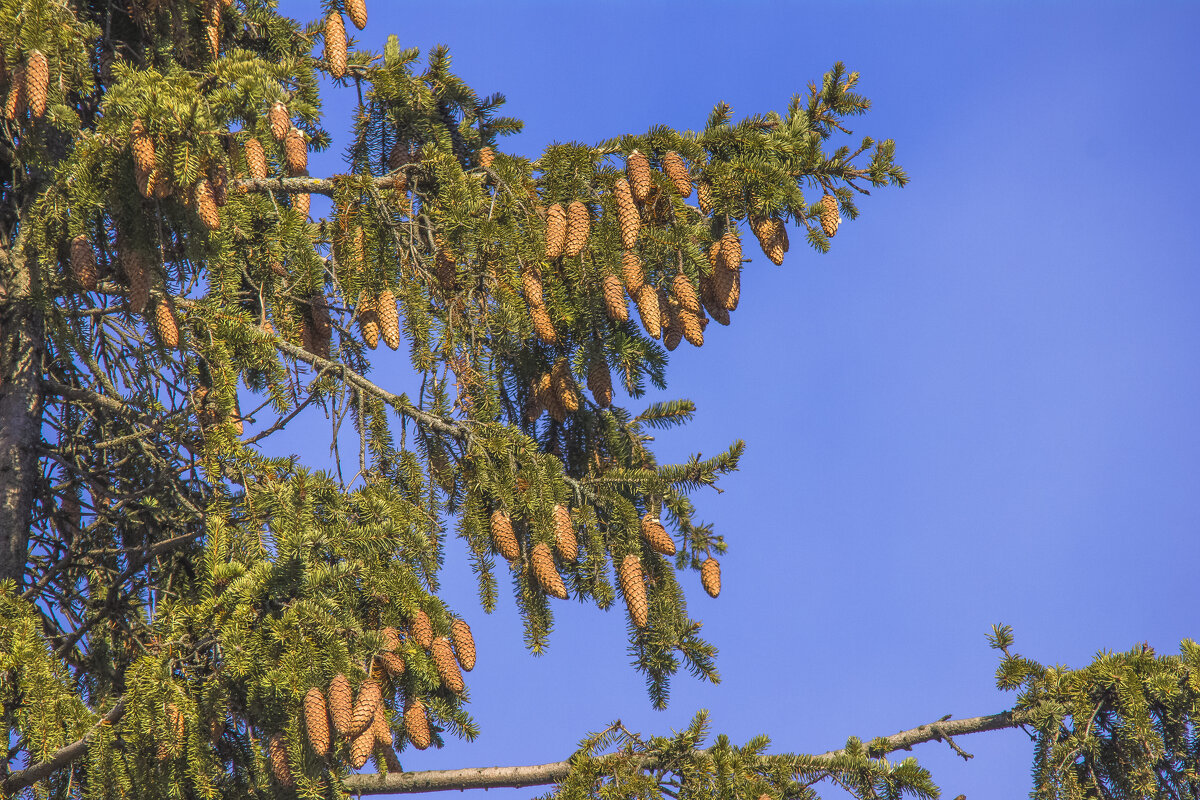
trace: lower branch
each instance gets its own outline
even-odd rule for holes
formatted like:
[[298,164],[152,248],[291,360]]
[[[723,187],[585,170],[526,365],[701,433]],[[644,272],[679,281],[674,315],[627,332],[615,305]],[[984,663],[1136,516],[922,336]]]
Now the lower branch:
[[84,737],[55,751],[48,759],[11,774],[0,786],[0,793],[8,796],[23,788],[30,786],[85,755],[89,744],[103,726],[111,726],[124,715],[127,699],[123,695],[108,713],[94,725]]

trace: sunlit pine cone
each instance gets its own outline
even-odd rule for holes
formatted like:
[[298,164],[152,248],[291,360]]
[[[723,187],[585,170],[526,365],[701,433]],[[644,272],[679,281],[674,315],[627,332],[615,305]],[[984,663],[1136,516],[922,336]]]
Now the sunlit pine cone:
[[523,269],[521,274],[522,284],[522,288],[527,302],[531,307],[535,305],[544,306],[543,287],[538,269],[534,266],[530,265]]
[[750,224],[764,254],[776,265],[782,265],[788,244],[786,230],[781,220],[773,217],[757,217],[752,219]]
[[280,142],[284,141],[292,126],[290,116],[286,106],[282,101],[277,101],[272,104],[267,115],[268,125],[272,135],[276,141]]
[[302,220],[306,220],[309,216],[310,202],[310,195],[307,193],[298,193],[292,195],[292,207],[301,218]]
[[562,255],[566,240],[567,228],[567,214],[559,203],[553,203],[547,211],[545,240],[546,246],[546,255],[550,258],[556,258]]
[[703,332],[707,322],[703,314],[696,314],[686,309],[679,308],[677,315],[684,339],[696,347],[701,347],[704,342]]
[[210,186],[207,180],[202,180],[194,186],[194,201],[197,214],[202,224],[210,231],[220,230],[220,219],[217,205]]
[[78,284],[87,291],[96,291],[98,282],[98,274],[96,253],[89,239],[82,234],[73,238],[70,247],[70,264],[73,275]]
[[551,384],[552,392],[557,399],[559,404],[569,413],[574,413],[578,410],[580,405],[577,385],[571,372],[570,365],[566,358],[559,358],[551,369]]
[[406,669],[406,665],[402,657],[393,652],[385,652],[378,655],[379,661],[388,675],[393,678],[398,678],[402,676]]
[[135,249],[130,248],[123,251],[120,255],[120,262],[129,287],[128,303],[130,311],[134,313],[140,313],[145,310],[148,302],[151,279],[149,269],[142,254]]
[[327,692],[329,713],[336,731],[343,736],[347,736],[351,730],[353,708],[352,701],[352,691],[350,683],[346,676],[338,673],[331,681]]
[[661,163],[663,171],[671,181],[676,192],[683,198],[690,196],[692,189],[692,182],[686,165],[682,157],[676,151],[669,151],[664,156]]
[[714,277],[701,275],[701,299],[703,307],[709,316],[720,324],[727,327],[730,323],[729,311],[723,307],[716,299],[714,285]]
[[575,561],[578,556],[578,543],[570,513],[566,506],[557,503],[553,509],[555,525],[555,548],[561,558],[567,561]]
[[465,688],[461,673],[450,643],[446,637],[438,637],[432,641],[431,652],[435,667],[444,685],[455,694],[462,694]]
[[590,361],[587,379],[587,385],[598,405],[603,408],[608,408],[612,406],[613,388],[608,363],[601,352],[596,352]]
[[713,202],[711,186],[706,182],[700,181],[697,186],[697,199],[699,207],[702,213],[707,216],[712,212],[713,206]]
[[176,748],[182,744],[185,731],[185,718],[178,706],[173,703],[168,703],[166,707],[168,727],[171,736],[172,746]]
[[476,663],[476,648],[470,626],[464,620],[456,619],[451,627],[451,637],[456,657],[463,670],[468,672],[472,671]]
[[344,23],[340,13],[333,11],[327,17],[324,30],[325,42],[324,56],[331,76],[336,79],[344,77],[347,70],[347,44]]
[[372,725],[368,724],[363,731],[354,736],[351,743],[349,763],[355,770],[363,767],[369,759],[376,743],[375,729]]
[[250,138],[245,142],[244,151],[250,176],[252,179],[259,180],[267,179],[267,163],[265,153],[261,144],[256,138]]
[[358,309],[357,320],[364,343],[372,350],[376,349],[379,340],[380,328],[375,298],[366,291],[361,296]]
[[547,344],[555,344],[557,341],[557,336],[548,312],[545,306],[539,305],[530,305],[530,313],[535,333],[539,339]]
[[657,340],[662,335],[661,316],[659,305],[659,297],[657,289],[649,284],[644,283],[637,291],[635,299],[642,325],[649,337]]
[[676,545],[665,529],[659,517],[648,511],[641,519],[640,526],[642,536],[653,550],[667,556],[676,555]]
[[370,728],[376,743],[390,748],[393,744],[392,730],[387,718],[385,705],[381,702],[377,707],[374,719]]
[[577,200],[569,205],[567,211],[567,226],[563,253],[569,257],[579,256],[585,246],[590,234],[590,227],[591,221],[590,212],[585,204]]
[[723,265],[728,269],[740,271],[742,263],[742,248],[740,239],[734,230],[727,230],[722,236],[720,240],[719,260],[717,266]]
[[142,120],[135,118],[130,130],[130,146],[133,157],[135,174],[139,187],[139,191],[147,198],[153,195],[153,185],[148,179],[155,169],[156,165],[155,145],[153,139],[148,133]]
[[720,566],[718,561],[710,556],[701,565],[701,578],[702,586],[709,595],[714,598],[718,597],[721,589],[721,579]]
[[645,155],[636,149],[629,154],[626,160],[626,173],[634,199],[640,202],[645,202],[649,196],[652,184],[649,160]]
[[821,226],[823,231],[826,236],[830,237],[834,236],[837,232],[841,219],[837,201],[835,197],[831,194],[825,194],[819,202],[819,217]]
[[280,785],[286,787],[291,787],[294,783],[287,757],[287,741],[285,736],[282,732],[277,732],[269,738],[268,745],[269,760],[273,776]]
[[14,122],[24,114],[27,106],[25,72],[24,64],[18,64],[13,69],[10,75],[9,87],[5,101],[5,117],[9,122]]
[[317,755],[324,756],[328,754],[330,743],[330,736],[327,707],[324,695],[319,688],[314,687],[309,689],[304,698],[304,709],[306,729],[310,745]]
[[39,119],[44,115],[46,108],[49,83],[49,65],[46,56],[40,51],[35,49],[30,52],[27,58],[24,75],[26,102],[31,115],[35,119]]
[[367,10],[365,0],[345,0],[345,9],[352,22],[358,30],[363,30],[367,22]]
[[490,147],[484,146],[479,153],[479,161],[481,168],[489,171],[494,161],[494,150]]
[[362,731],[368,728],[373,720],[376,709],[382,699],[381,685],[373,679],[366,679],[360,687],[353,709],[348,737],[352,738],[360,735]]
[[509,562],[515,562],[520,556],[520,552],[509,515],[503,511],[498,509],[492,512],[490,525],[492,540],[497,551]]
[[683,329],[680,317],[680,310],[677,303],[672,300],[664,300],[663,294],[659,294],[660,308],[663,312],[664,321],[662,333],[662,339],[665,349],[670,352],[678,347],[683,337]]
[[153,325],[156,337],[162,346],[169,349],[175,349],[179,347],[180,340],[178,324],[174,313],[166,299],[160,299],[155,306],[153,320]]
[[636,627],[645,629],[648,619],[648,605],[641,564],[637,556],[632,554],[625,557],[618,571],[621,590],[631,617]]
[[550,595],[559,599],[567,599],[568,595],[563,581],[556,568],[550,547],[545,543],[538,543],[532,548],[531,556],[532,570],[539,585]]
[[694,287],[689,279],[684,274],[680,273],[674,277],[672,284],[672,293],[682,309],[696,314],[700,314],[700,304]]
[[219,57],[221,17],[221,2],[217,0],[205,0],[204,16],[205,28],[205,33],[209,54],[212,59]]
[[622,253],[622,281],[631,299],[636,301],[637,293],[645,283],[644,272],[640,258],[635,252],[627,250]]
[[623,286],[620,280],[614,274],[608,274],[603,277],[602,286],[607,315],[614,321],[623,322],[628,319],[628,309]]
[[303,133],[297,128],[291,127],[285,137],[284,144],[285,165],[289,176],[298,176],[306,174],[308,163],[307,143]]
[[399,315],[396,298],[390,288],[384,288],[376,298],[375,304],[379,325],[380,333],[387,347],[394,351],[398,350],[400,342]]
[[394,626],[385,626],[380,632],[382,638],[383,648],[385,652],[394,652],[400,648],[401,644],[400,632]]
[[640,216],[634,200],[629,182],[626,178],[619,178],[614,185],[614,192],[617,208],[622,245],[627,250],[631,250],[636,247],[640,226]]
[[532,382],[525,409],[526,418],[530,423],[535,422],[547,408],[545,400],[545,393],[540,390],[539,381],[545,380],[547,392],[548,391],[549,381],[549,375],[544,375]]
[[433,630],[431,621],[428,615],[422,610],[418,609],[413,618],[410,626],[412,638],[423,648],[428,650],[431,646],[434,638]]
[[423,702],[417,698],[409,700],[405,707],[404,716],[405,731],[412,745],[420,750],[426,749],[431,741],[431,731]]

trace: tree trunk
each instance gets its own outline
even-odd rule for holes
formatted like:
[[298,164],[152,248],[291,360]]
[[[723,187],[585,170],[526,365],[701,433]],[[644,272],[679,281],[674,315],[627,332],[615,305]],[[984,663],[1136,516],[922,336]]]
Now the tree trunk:
[[37,466],[36,447],[40,437],[42,403],[40,371],[43,351],[42,318],[36,299],[36,274],[23,252],[24,236],[19,234],[10,246],[0,246],[0,580],[14,579],[20,587],[27,557],[27,543]]

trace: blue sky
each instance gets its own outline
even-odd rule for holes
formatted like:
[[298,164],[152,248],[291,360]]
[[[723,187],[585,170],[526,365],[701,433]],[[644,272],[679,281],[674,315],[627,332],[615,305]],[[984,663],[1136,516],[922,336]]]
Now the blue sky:
[[[711,600],[689,579],[689,600],[720,652],[721,685],[677,679],[669,711],[653,712],[627,657],[623,614],[561,603],[548,656],[525,654],[512,601],[485,619],[462,553],[449,552],[445,597],[474,624],[480,659],[468,685],[481,739],[405,757],[406,769],[535,763],[566,758],[582,735],[615,719],[652,734],[684,726],[697,708],[710,708],[714,728],[740,741],[767,732],[777,751],[818,752],[937,719],[997,712],[1013,701],[993,688],[994,656],[984,641],[991,622],[1014,625],[1018,651],[1044,662],[1083,666],[1100,648],[1123,650],[1145,641],[1166,653],[1197,633],[1200,490],[1200,235],[1196,158],[1197,3],[470,3],[369,3],[370,20],[361,44],[377,51],[393,31],[405,46],[450,45],[456,70],[480,93],[503,92],[527,129],[503,148],[531,156],[553,141],[594,141],[659,123],[698,129],[716,101],[725,99],[740,114],[778,109],[839,59],[861,73],[860,90],[875,102],[854,133],[894,139],[911,186],[874,192],[824,257],[796,242],[783,268],[770,265],[748,238],[742,300],[729,329],[711,327],[701,350],[682,345],[673,356],[668,396],[687,396],[700,405],[695,424],[659,438],[662,455],[712,454],[737,437],[748,442],[742,471],[695,501],[729,541],[721,599]],[[949,797],[1022,797],[1029,789],[1030,742],[1017,730],[960,740],[977,758],[965,765],[942,744],[916,750]],[[313,159],[313,174],[336,172],[349,124],[349,90],[326,105],[335,148]],[[327,464],[327,450],[302,444],[324,434],[325,421],[311,416],[289,441],[312,463]],[[283,11],[304,20],[317,15],[317,3],[283,2]]]

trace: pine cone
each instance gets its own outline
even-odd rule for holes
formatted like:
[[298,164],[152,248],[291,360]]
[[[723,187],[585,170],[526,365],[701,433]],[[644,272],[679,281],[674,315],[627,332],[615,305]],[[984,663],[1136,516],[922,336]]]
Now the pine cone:
[[603,408],[608,408],[612,405],[613,389],[608,365],[602,353],[596,352],[590,361],[587,379],[587,385],[598,405]]
[[579,255],[586,244],[589,236],[591,219],[589,210],[585,204],[577,200],[570,204],[567,211],[567,226],[565,238],[564,254],[569,257],[574,257]]
[[782,265],[788,246],[786,227],[781,220],[773,217],[760,217],[751,219],[751,227],[765,255],[776,265]]
[[314,331],[322,336],[330,335],[332,331],[332,322],[326,297],[322,291],[313,292],[307,299],[309,306],[309,313],[314,324]]
[[205,26],[205,33],[210,57],[215,59],[219,56],[221,16],[221,4],[216,0],[206,0],[204,12]]
[[128,302],[130,311],[134,313],[140,313],[145,310],[149,300],[149,293],[151,282],[151,277],[144,258],[139,251],[132,249],[126,249],[121,255],[120,260],[129,288]]
[[151,179],[156,167],[156,158],[154,142],[140,119],[135,119],[130,130],[130,145],[133,157],[135,177],[140,191],[146,198],[153,195],[154,183]]
[[472,671],[476,662],[476,647],[470,627],[464,620],[456,619],[452,625],[451,637],[458,662],[468,672]]
[[394,626],[386,626],[380,631],[383,642],[383,649],[387,652],[395,652],[401,645],[401,640],[399,632]]
[[452,692],[461,695],[465,688],[461,673],[450,643],[446,637],[438,637],[433,640],[431,652],[435,667],[444,685]]
[[357,317],[359,328],[364,341],[370,349],[374,350],[378,345],[380,330],[376,299],[365,291],[360,298]]
[[345,9],[352,22],[358,30],[363,30],[367,22],[367,10],[364,0],[345,0]]
[[645,283],[644,273],[640,259],[635,252],[627,250],[622,254],[622,280],[631,299],[636,300],[638,292]]
[[836,234],[841,220],[837,200],[832,194],[825,194],[819,202],[819,217],[821,226],[823,231],[826,236],[831,237]]
[[260,180],[266,179],[268,173],[266,157],[261,143],[255,138],[250,138],[245,142],[244,151],[251,179]]
[[714,598],[718,597],[721,587],[721,583],[720,566],[718,561],[710,556],[701,565],[701,578],[702,586],[709,595]]
[[715,276],[710,277],[701,275],[701,298],[704,309],[712,319],[725,326],[730,324],[729,312],[717,301],[715,287]]
[[29,52],[24,73],[26,103],[33,119],[40,119],[46,111],[49,80],[49,65],[46,56],[36,49]]
[[397,678],[403,675],[406,669],[405,663],[402,657],[392,652],[385,652],[378,655],[378,659],[389,676]]
[[626,172],[633,197],[639,202],[645,202],[649,196],[652,185],[649,160],[646,156],[635,149],[628,156],[626,162]]
[[494,152],[492,148],[484,146],[479,153],[479,162],[481,167],[486,170],[490,170],[494,160]]
[[545,306],[539,305],[530,305],[530,312],[535,333],[539,339],[548,344],[555,344],[557,340],[557,335]]
[[431,741],[431,733],[423,702],[419,699],[412,699],[406,705],[404,715],[405,731],[413,746],[420,750],[426,749]]
[[166,707],[168,728],[171,738],[172,747],[177,747],[182,743],[185,731],[185,718],[178,706],[173,703],[168,703]]
[[386,710],[384,704],[381,703],[377,706],[375,715],[370,729],[376,742],[389,748],[393,746],[393,740],[391,727],[387,718]]
[[641,564],[637,556],[632,554],[625,557],[618,572],[620,585],[631,617],[636,627],[645,629],[648,619],[648,606],[646,592]]
[[713,298],[717,305],[728,312],[736,309],[740,298],[740,273],[736,270],[728,269],[722,266],[715,270],[713,276]]
[[376,742],[375,730],[369,723],[362,732],[353,737],[351,744],[349,762],[354,769],[361,769],[369,759]]
[[268,742],[268,752],[272,773],[275,779],[281,786],[288,787],[293,786],[293,779],[287,758],[287,741],[285,735],[280,731],[271,736]]
[[520,550],[512,526],[510,518],[504,511],[497,509],[491,514],[491,533],[494,545],[497,551],[510,562],[516,561],[520,556]]
[[647,334],[654,339],[660,338],[662,334],[661,319],[658,290],[649,284],[644,284],[638,289],[635,297],[640,319]]
[[567,599],[567,592],[561,577],[556,568],[551,550],[546,543],[537,543],[532,550],[531,555],[532,570],[537,581],[548,594],[559,599]]
[[352,690],[349,681],[345,675],[339,674],[332,679],[327,692],[329,712],[335,729],[341,736],[347,736],[351,730],[352,716]]
[[566,240],[567,228],[567,215],[560,204],[554,202],[547,211],[545,240],[546,244],[546,255],[550,258],[556,258],[562,255]]
[[347,51],[346,34],[341,14],[335,11],[328,15],[325,26],[325,58],[331,76],[336,79],[344,77],[347,70]]
[[696,314],[700,314],[700,304],[695,289],[688,278],[684,274],[680,273],[675,276],[672,285],[672,293],[682,309]]
[[310,195],[307,193],[298,193],[292,195],[292,209],[300,216],[302,220],[306,220],[309,216],[310,202]]
[[381,702],[382,696],[381,688],[378,682],[367,678],[360,687],[354,706],[349,730],[347,734],[349,739],[360,735],[362,731],[368,729],[374,717],[376,709]]
[[313,687],[308,690],[304,699],[304,708],[306,728],[310,745],[317,755],[324,756],[328,754],[330,743],[330,734],[328,720],[328,714],[324,695],[319,688]]
[[521,274],[523,291],[527,302],[530,306],[544,306],[543,285],[542,285],[539,273],[536,267],[530,266],[523,270]]
[[602,285],[607,315],[614,321],[623,322],[628,319],[628,309],[623,287],[621,282],[614,274],[608,274],[603,278]]
[[640,527],[642,536],[653,550],[667,556],[676,555],[676,545],[665,529],[657,515],[647,512],[641,519]]
[[210,231],[217,231],[220,227],[220,219],[217,205],[213,196],[211,187],[207,180],[201,180],[194,188],[194,200],[197,213],[203,225]]
[[692,191],[692,184],[689,172],[681,156],[676,151],[669,151],[664,156],[661,163],[663,171],[672,182],[676,192],[682,197],[689,197]]
[[702,181],[697,184],[697,198],[700,210],[706,216],[712,212],[713,206],[712,190],[708,183]]
[[155,306],[153,321],[153,326],[157,339],[162,346],[169,349],[177,349],[180,341],[178,325],[173,311],[165,299],[160,299]]
[[305,174],[307,170],[307,143],[303,134],[299,129],[291,127],[284,140],[284,147],[285,165],[290,176],[297,176]]
[[72,239],[70,250],[70,266],[75,279],[84,290],[96,291],[98,282],[98,273],[95,251],[89,239],[83,235],[78,235]]
[[625,178],[619,178],[614,185],[614,193],[616,201],[623,249],[631,250],[636,246],[640,225],[640,216],[634,201],[629,181]]
[[417,642],[422,648],[427,649],[431,647],[434,637],[432,625],[429,616],[422,610],[418,610],[412,620],[410,628],[413,640]]
[[553,366],[550,373],[552,393],[562,407],[569,413],[575,413],[579,408],[578,388],[570,369],[570,365],[566,358],[560,358]]
[[555,525],[555,548],[561,558],[568,561],[575,561],[578,556],[578,546],[573,523],[568,509],[561,504],[556,504],[553,509]]
[[292,127],[290,116],[286,106],[282,101],[275,101],[269,110],[267,115],[269,128],[275,140],[280,142],[284,141]]
[[662,303],[660,298],[660,306],[668,310],[668,322],[663,328],[662,340],[665,348],[670,352],[676,349],[682,340],[683,336],[683,330],[677,306],[673,301],[668,304]]
[[26,94],[25,67],[20,63],[12,70],[10,83],[5,103],[5,118],[11,122],[15,121],[24,114],[27,105]]
[[378,316],[380,332],[387,346],[394,351],[399,349],[400,341],[399,318],[397,303],[394,295],[390,288],[385,288],[376,298],[376,312]]
[[681,308],[678,312],[678,318],[683,337],[692,345],[696,347],[702,347],[704,340],[703,331],[707,321],[702,314],[695,314],[690,311]]
[[740,271],[742,264],[742,248],[740,240],[734,230],[728,230],[721,236],[719,255],[720,261],[717,266],[723,266],[728,270]]

